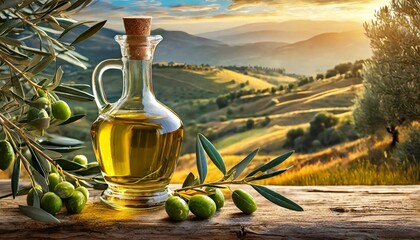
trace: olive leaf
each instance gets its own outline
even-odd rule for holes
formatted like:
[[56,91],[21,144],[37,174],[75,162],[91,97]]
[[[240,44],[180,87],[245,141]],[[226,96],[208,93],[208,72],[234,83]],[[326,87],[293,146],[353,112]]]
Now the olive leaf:
[[226,175],[226,168],[223,160],[219,153],[212,143],[203,135],[202,134],[198,134],[199,139],[205,151],[211,160],[221,172],[225,175]]
[[82,145],[84,142],[81,141],[73,138],[67,137],[62,136],[54,134],[46,134],[45,137],[40,138],[39,142],[42,144],[46,144],[60,146],[75,146]]
[[93,21],[82,21],[74,23],[65,29],[58,38],[59,39],[63,37],[65,35],[70,31],[75,28],[76,28],[85,24],[95,22]]
[[201,183],[203,183],[205,181],[207,174],[207,161],[204,148],[203,147],[198,137],[197,136],[196,143],[196,162],[199,176],[200,182]]
[[55,91],[56,94],[61,97],[64,98],[77,101],[92,101],[94,98],[90,95],[72,94],[63,92]]
[[60,125],[66,125],[77,121],[85,117],[87,115],[85,114],[80,114],[78,115],[74,115],[72,116],[67,120],[59,124]]
[[46,85],[46,89],[50,90],[54,90],[59,84],[62,78],[64,72],[63,71],[61,67],[62,66],[58,67],[53,78],[51,79],[53,80],[52,84],[51,84],[47,86]]
[[59,94],[64,93],[65,93],[81,97],[90,101],[92,101],[94,100],[94,96],[93,95],[78,89],[70,86],[60,85],[55,88],[55,93]]
[[294,166],[290,166],[290,167],[284,169],[269,173],[260,175],[261,176],[256,176],[250,177],[252,178],[247,181],[252,181],[261,180],[269,178],[280,175],[281,174],[292,168]]
[[86,169],[86,167],[80,164],[73,161],[72,161],[65,159],[56,159],[55,161],[63,170],[70,171],[78,170],[82,169]]
[[274,191],[269,189],[269,188],[259,185],[255,185],[251,184],[252,187],[259,193],[268,200],[277,205],[291,210],[298,211],[303,211],[303,208],[291,200]]
[[38,191],[35,190],[35,188],[32,189],[34,189],[33,192],[33,202],[32,206],[39,208],[40,208],[40,200],[41,196],[38,195]]
[[258,148],[252,152],[241,161],[234,166],[228,171],[227,175],[229,176],[234,173],[233,179],[236,179],[244,170],[254,158],[257,154],[259,150],[259,148]]
[[85,31],[76,38],[71,44],[72,45],[76,44],[85,40],[93,35],[97,32],[104,26],[107,21],[105,20],[94,25]]
[[49,171],[49,164],[45,159],[41,157],[31,148],[29,148],[30,152],[32,156],[32,165],[33,167],[36,171],[38,173],[43,177],[45,177],[48,175]]
[[90,166],[92,167],[86,166],[86,168],[84,168],[77,170],[71,172],[76,173],[81,176],[85,176],[99,174],[101,173],[101,170],[99,166]]
[[183,189],[184,187],[188,187],[194,185],[194,183],[196,179],[193,173],[191,171],[187,176],[182,185]]
[[281,164],[282,163],[294,153],[294,150],[293,150],[283,154],[267,163],[259,167],[248,174],[247,177],[253,176],[254,175],[259,172],[264,172],[273,168]]
[[32,173],[35,181],[39,184],[44,192],[48,192],[49,191],[48,182],[48,178],[45,177],[40,174],[37,170],[32,167],[30,167]]
[[65,147],[61,146],[47,145],[43,145],[43,146],[45,149],[55,151],[61,153],[67,153],[79,150],[85,148],[85,146],[71,146]]
[[60,223],[60,221],[52,215],[44,210],[43,209],[32,206],[27,206],[19,205],[19,208],[22,213],[27,216],[35,220],[48,223]]
[[22,158],[18,157],[17,158],[15,161],[12,174],[12,179],[11,183],[13,198],[14,199],[17,195],[19,188],[20,171],[21,167],[21,159]]

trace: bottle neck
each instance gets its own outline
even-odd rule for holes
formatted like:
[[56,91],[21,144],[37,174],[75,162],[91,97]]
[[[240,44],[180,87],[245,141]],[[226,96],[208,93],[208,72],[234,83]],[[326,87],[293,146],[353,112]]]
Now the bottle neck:
[[152,59],[143,60],[131,59],[123,56],[124,71],[123,69],[124,79],[124,85],[122,94],[123,98],[130,100],[137,101],[141,101],[147,99],[154,98],[154,95],[152,85]]

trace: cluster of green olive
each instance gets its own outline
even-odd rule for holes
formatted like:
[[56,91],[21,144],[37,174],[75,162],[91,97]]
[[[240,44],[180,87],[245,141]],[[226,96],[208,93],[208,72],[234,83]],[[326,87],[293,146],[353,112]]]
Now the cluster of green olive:
[[[40,207],[52,215],[56,215],[61,209],[64,203],[66,208],[69,213],[80,213],[84,208],[89,198],[89,191],[85,187],[81,186],[75,187],[72,183],[62,180],[55,167],[48,176],[48,185],[49,191],[44,193],[41,187],[37,186],[29,191],[27,197],[27,204],[31,207],[34,203],[35,192],[36,190],[36,195],[40,201]],[[82,155],[76,155],[72,160],[80,164],[85,165],[88,163],[86,156]]]
[[35,97],[27,113],[27,121],[29,125],[38,130],[44,130],[49,128],[49,121],[40,121],[40,119],[48,119],[48,120],[52,117],[60,121],[65,121],[69,119],[71,115],[71,110],[68,104],[64,100],[59,100],[51,102],[49,98],[47,93],[40,89],[36,92],[39,94]]
[[63,205],[63,201],[66,208],[69,213],[80,213],[84,208],[87,201],[89,197],[89,192],[86,188],[82,186],[74,187],[74,185],[69,182],[65,181],[60,181],[60,176],[56,173],[52,173],[48,175],[49,183],[49,191],[45,193],[42,190],[39,186],[37,186],[29,191],[27,197],[27,203],[30,207],[34,204],[35,190],[37,196],[40,200],[40,205],[42,209],[55,216],[61,209]]
[[[41,131],[48,129],[50,125],[51,117],[59,121],[64,121],[68,120],[71,116],[71,110],[69,106],[65,101],[53,99],[53,103],[49,100],[53,98],[48,97],[50,96],[43,90],[38,88],[37,95],[32,99],[31,106],[27,112],[26,115],[27,122],[33,129]],[[0,170],[5,170],[9,168],[15,159],[15,153],[13,148],[10,142],[6,140],[0,140]],[[29,151],[26,147],[23,152],[23,153],[30,162],[31,158],[30,153],[26,154],[24,153]]]
[[[165,209],[167,213],[170,218],[176,221],[182,221],[186,219],[189,214],[190,210],[196,217],[206,219],[211,217],[215,214],[217,210],[223,207],[225,203],[225,198],[223,192],[218,188],[208,187],[204,190],[210,195],[198,194],[193,196],[189,198],[188,203],[182,197],[176,196],[170,196],[166,202]],[[257,205],[255,200],[252,195],[241,189],[239,189],[232,192],[232,199],[236,207],[246,214],[250,214],[257,210]]]

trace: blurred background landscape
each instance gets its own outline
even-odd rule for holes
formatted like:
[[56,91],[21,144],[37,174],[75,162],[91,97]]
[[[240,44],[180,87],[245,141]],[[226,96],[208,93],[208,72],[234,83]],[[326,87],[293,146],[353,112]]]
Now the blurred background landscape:
[[[257,147],[261,148],[255,164],[265,162],[293,148],[297,152],[284,165],[294,165],[293,169],[264,184],[312,185],[367,184],[412,184],[420,182],[418,163],[401,154],[392,144],[392,138],[385,126],[371,135],[357,127],[352,114],[356,97],[363,92],[363,62],[373,56],[369,41],[362,24],[374,17],[374,12],[389,1],[308,1],[248,1],[244,0],[230,1],[225,0],[203,1],[97,1],[77,17],[103,21],[106,12],[110,12],[106,27],[88,40],[77,45],[78,51],[88,58],[91,66],[85,71],[69,66],[64,67],[64,81],[90,84],[92,68],[101,61],[110,58],[121,58],[120,49],[112,37],[123,33],[121,16],[130,15],[150,15],[154,17],[152,35],[163,35],[163,40],[156,49],[153,70],[153,83],[157,98],[179,114],[185,125],[185,137],[181,155],[173,182],[181,183],[190,171],[195,172],[195,136],[200,132],[207,136],[220,151],[229,168]],[[73,113],[87,113],[87,118],[58,131],[68,136],[84,140],[88,146],[80,152],[95,160],[90,145],[90,125],[97,117],[97,108],[93,102],[73,104]],[[111,101],[117,101],[121,93],[122,81],[121,72],[109,71],[105,74],[106,90]],[[400,126],[399,140],[407,139],[406,127]],[[87,28],[81,27],[74,30],[75,35]],[[221,177],[212,174],[209,180]]]

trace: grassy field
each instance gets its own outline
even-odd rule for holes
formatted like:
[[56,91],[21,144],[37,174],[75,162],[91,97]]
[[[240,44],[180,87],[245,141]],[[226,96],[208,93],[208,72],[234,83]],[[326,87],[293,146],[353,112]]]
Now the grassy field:
[[[416,184],[420,183],[420,169],[417,163],[406,161],[398,162],[392,158],[386,157],[388,142],[371,140],[372,139],[360,139],[355,141],[342,144],[335,147],[311,154],[295,154],[280,166],[276,169],[278,170],[286,167],[293,166],[293,168],[283,174],[273,178],[259,181],[260,184],[289,185],[383,185]],[[197,175],[194,163],[195,159],[195,155],[191,154],[182,157],[176,172],[172,180],[173,183],[182,183],[186,176],[191,171]],[[228,169],[245,157],[245,155],[222,155]],[[259,155],[253,161],[249,168],[252,169],[274,158],[274,155]],[[219,180],[222,176],[212,163],[209,160],[209,173],[216,173],[208,175],[208,181],[214,181]],[[374,146],[368,151],[367,145]]]

